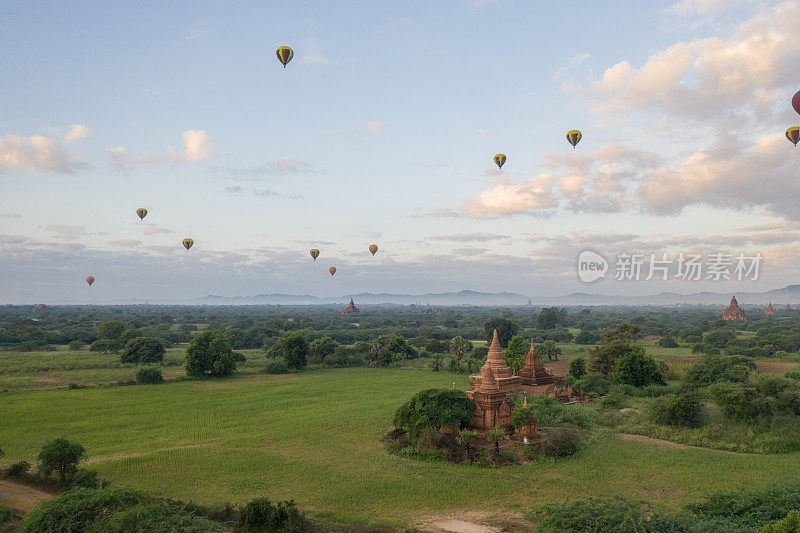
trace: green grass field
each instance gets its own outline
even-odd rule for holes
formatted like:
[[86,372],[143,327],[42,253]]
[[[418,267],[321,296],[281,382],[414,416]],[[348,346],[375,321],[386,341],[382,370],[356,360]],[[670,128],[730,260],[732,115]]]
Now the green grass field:
[[302,508],[331,519],[405,527],[434,517],[457,516],[460,511],[482,509],[519,521],[523,511],[547,502],[622,494],[673,508],[711,491],[742,487],[758,487],[796,479],[800,474],[800,455],[752,455],[624,441],[610,433],[603,433],[575,458],[497,469],[423,462],[387,454],[378,438],[390,428],[394,410],[416,391],[430,387],[466,387],[466,376],[439,372],[359,368],[309,371],[288,376],[240,375],[229,379],[73,390],[23,391],[0,393],[0,444],[7,455],[3,464],[21,460],[33,461],[44,441],[61,435],[84,444],[92,467],[110,480],[144,489],[154,494],[205,503],[241,503],[260,494],[275,499],[295,498]]

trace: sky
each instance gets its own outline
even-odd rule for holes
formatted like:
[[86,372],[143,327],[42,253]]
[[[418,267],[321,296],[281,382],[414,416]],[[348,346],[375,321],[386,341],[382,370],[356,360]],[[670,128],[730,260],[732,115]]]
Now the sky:
[[[477,0],[365,2],[5,2],[0,32],[0,270],[0,303],[97,303],[279,293],[335,296],[368,292],[419,293],[470,290],[517,292],[534,298],[580,292],[619,294],[762,291],[797,283],[800,268],[800,152],[783,135],[800,121],[789,101],[800,88],[800,1],[682,0],[677,2]],[[758,279],[679,278],[615,279],[620,254],[674,258],[696,254],[707,268],[714,255],[760,257]],[[610,263],[606,277],[587,284],[578,275],[578,255],[589,249]],[[274,54],[279,45],[292,46],[295,56],[285,69]],[[574,150],[564,137],[573,128],[584,136]],[[508,155],[502,170],[492,163],[496,152]],[[195,240],[190,252],[180,245],[185,236]],[[141,222],[134,211],[142,206],[150,212]],[[322,250],[316,262],[307,254],[311,247]],[[373,242],[381,248],[373,258],[366,249]]]

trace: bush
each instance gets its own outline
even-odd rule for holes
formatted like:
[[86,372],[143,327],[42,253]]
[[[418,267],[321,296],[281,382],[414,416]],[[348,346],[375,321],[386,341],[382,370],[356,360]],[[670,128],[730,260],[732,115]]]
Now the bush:
[[612,383],[601,374],[596,372],[591,372],[586,374],[581,378],[572,383],[573,388],[577,390],[583,390],[585,394],[594,397],[598,397],[609,393]]
[[283,335],[282,343],[284,359],[287,366],[294,369],[299,369],[307,365],[307,356],[309,352],[309,343],[305,335],[301,333],[289,332]]
[[648,404],[648,414],[651,421],[657,424],[673,426],[696,427],[701,426],[703,415],[703,407],[700,397],[691,393],[686,394],[674,394],[653,398]]
[[43,447],[38,456],[39,463],[39,470],[45,477],[49,477],[55,470],[59,475],[59,481],[63,486],[77,471],[77,465],[83,456],[85,452],[84,448],[79,444],[71,442],[62,437],[48,441]]
[[615,361],[611,375],[612,382],[627,384],[637,387],[653,384],[665,384],[664,377],[661,372],[659,366],[653,358],[645,354],[644,349],[639,350],[632,350],[618,357]]
[[139,384],[154,384],[163,383],[164,379],[160,370],[156,368],[142,368],[137,372],[135,380]]
[[24,517],[19,529],[21,533],[72,531],[103,532],[143,531],[164,532],[170,531],[193,532],[221,531],[215,524],[192,514],[175,503],[154,499],[140,492],[131,489],[112,486],[98,489],[79,487],[71,489],[60,495],[41,502]]
[[536,514],[539,524],[539,531],[546,532],[554,531],[576,533],[588,531],[610,533],[673,533],[686,531],[680,524],[676,524],[674,519],[642,502],[633,502],[620,497],[605,500],[597,500],[593,499],[546,505]]
[[732,356],[706,355],[701,363],[696,364],[690,367],[686,374],[686,384],[693,387],[702,387],[718,381],[744,382],[747,378],[750,372],[756,368],[755,364],[749,359],[745,357]]
[[295,532],[310,531],[311,525],[296,507],[294,501],[279,502],[277,506],[273,505],[268,498],[263,497],[254,499],[247,503],[242,513],[242,524],[249,529],[256,530]]
[[785,518],[774,523],[765,526],[757,533],[800,533],[800,511],[794,510],[789,513]]
[[84,343],[79,340],[74,340],[70,342],[69,342],[67,346],[70,351],[79,351],[83,349]]
[[219,330],[209,330],[202,333],[190,341],[186,351],[186,359],[185,366],[187,374],[191,376],[222,375],[228,375],[233,373],[236,367],[236,363],[233,357],[232,350],[223,332]]
[[585,360],[581,357],[570,360],[569,365],[569,370],[568,374],[574,379],[579,379],[586,375],[586,369]]
[[5,477],[20,477],[26,475],[29,471],[32,465],[26,461],[20,461],[12,464],[5,469]]
[[664,348],[675,348],[680,346],[675,339],[671,336],[666,335],[657,341],[657,345]]
[[445,426],[453,427],[458,429],[470,427],[472,423],[475,404],[464,392],[452,389],[428,389],[416,394],[412,398],[397,409],[394,419],[394,426],[405,429],[415,439],[419,436],[420,432],[426,429],[434,429],[438,430]]
[[532,417],[530,408],[516,407],[512,413],[511,422],[514,427],[518,429],[522,427],[527,426],[530,422]]
[[580,444],[580,434],[574,426],[570,425],[553,428],[547,432],[547,439],[538,446],[538,451],[543,455],[549,457],[567,457],[573,455],[578,451]]
[[264,372],[268,374],[286,374],[290,373],[290,369],[283,361],[277,360],[271,360],[265,365]]
[[588,428],[592,426],[594,414],[592,409],[581,405],[566,405],[554,399],[543,396],[534,396],[529,399],[529,407],[532,418],[535,418],[540,426],[554,426],[566,423],[570,423],[582,428]]

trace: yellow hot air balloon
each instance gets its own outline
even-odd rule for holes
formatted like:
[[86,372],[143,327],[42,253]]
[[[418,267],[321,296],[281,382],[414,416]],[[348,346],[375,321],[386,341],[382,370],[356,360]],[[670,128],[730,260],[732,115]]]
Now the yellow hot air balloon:
[[494,161],[500,169],[501,169],[504,163],[506,162],[507,158],[505,154],[496,154],[494,157]]
[[87,284],[91,287],[95,280],[95,279],[93,276],[88,276],[86,279]]
[[336,272],[337,268],[332,266],[328,269],[332,277]]
[[369,247],[369,250],[373,257],[378,250],[378,246],[375,244],[371,244]]
[[785,134],[788,140],[796,146],[800,140],[800,127],[792,127],[787,129]]
[[309,252],[313,259],[316,260],[320,253],[319,249],[314,249],[316,248],[312,249]]
[[294,55],[292,48],[287,46],[280,46],[276,51],[276,55],[285,68],[289,61],[290,62]]
[[189,238],[185,238],[184,240],[183,238],[182,244],[186,249],[187,251],[192,247],[194,243],[193,239]]
[[566,135],[568,142],[575,148],[580,141],[582,137],[582,133],[578,130],[570,130]]
[[138,208],[136,212],[140,219],[141,220],[148,214],[148,210],[144,208]]

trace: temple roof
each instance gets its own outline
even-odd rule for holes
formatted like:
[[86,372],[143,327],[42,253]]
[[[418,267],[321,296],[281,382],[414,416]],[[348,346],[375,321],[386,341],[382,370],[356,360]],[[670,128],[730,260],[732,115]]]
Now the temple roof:
[[500,345],[496,328],[493,333],[492,341],[487,356],[487,360],[483,367],[491,366],[494,376],[498,378],[511,377],[511,371],[506,363],[503,355],[503,351]]
[[499,391],[499,387],[495,378],[491,365],[485,364],[481,370],[481,384],[479,390],[483,392],[490,392]]

